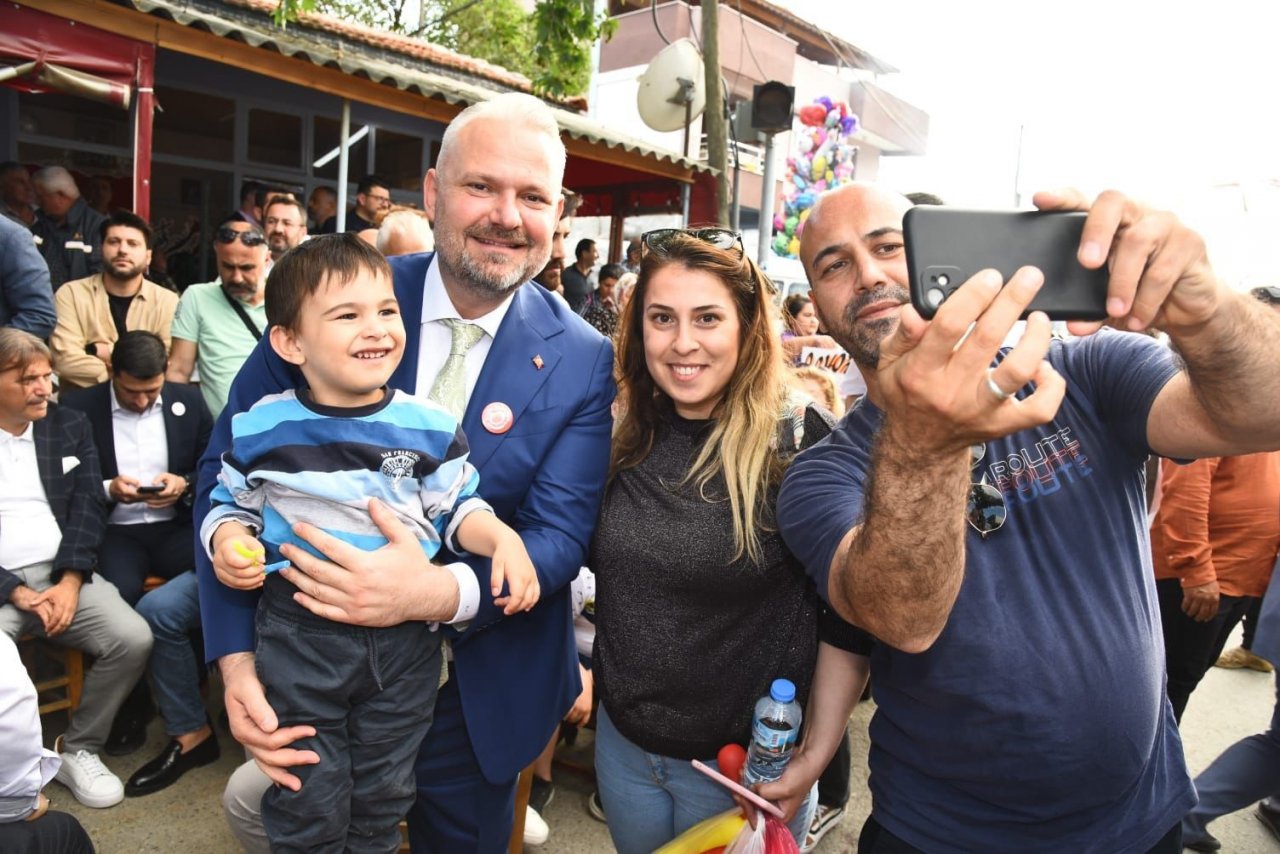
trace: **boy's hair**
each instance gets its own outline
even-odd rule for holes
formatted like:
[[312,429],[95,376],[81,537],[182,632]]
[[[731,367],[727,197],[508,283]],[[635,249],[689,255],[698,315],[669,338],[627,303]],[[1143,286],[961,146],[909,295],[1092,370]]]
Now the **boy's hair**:
[[302,303],[306,297],[316,292],[326,279],[332,284],[350,283],[362,270],[392,279],[391,267],[378,251],[352,232],[311,237],[283,255],[273,266],[265,285],[265,299],[268,324],[280,326],[289,331],[297,331]]

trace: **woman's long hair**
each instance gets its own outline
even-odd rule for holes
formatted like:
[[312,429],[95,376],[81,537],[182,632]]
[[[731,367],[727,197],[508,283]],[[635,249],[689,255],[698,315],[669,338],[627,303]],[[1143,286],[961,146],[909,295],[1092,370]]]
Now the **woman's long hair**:
[[766,513],[765,500],[783,470],[778,451],[779,420],[787,397],[783,358],[775,327],[771,283],[742,251],[720,249],[689,235],[667,240],[664,252],[646,251],[635,288],[625,310],[618,335],[617,364],[619,412],[614,433],[610,477],[639,464],[651,452],[659,409],[673,407],[670,399],[656,384],[645,361],[644,320],[648,285],[658,271],[671,266],[714,274],[729,289],[741,328],[737,363],[723,397],[714,410],[715,424],[693,463],[683,483],[694,483],[705,498],[707,485],[718,473],[723,475],[734,524],[735,561],[745,555],[757,563],[762,557],[758,533]]

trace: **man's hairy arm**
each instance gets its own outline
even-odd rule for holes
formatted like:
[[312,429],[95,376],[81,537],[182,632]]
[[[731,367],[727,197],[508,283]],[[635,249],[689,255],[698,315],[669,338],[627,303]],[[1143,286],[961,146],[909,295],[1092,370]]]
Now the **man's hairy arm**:
[[849,532],[835,553],[829,578],[829,598],[840,616],[860,626],[890,646],[912,653],[927,650],[944,628],[964,577],[966,508],[968,481],[968,454],[925,457],[912,452],[910,443],[899,438],[887,422],[876,441],[865,498],[863,521]]
[[1274,449],[1280,445],[1280,419],[1276,418],[1277,402],[1280,398],[1280,375],[1275,366],[1276,353],[1280,353],[1280,315],[1244,294],[1226,293],[1211,319],[1192,329],[1169,328],[1170,339],[1184,363],[1185,373],[1171,379],[1154,402],[1149,423],[1149,440],[1157,453],[1178,458],[1233,455]]

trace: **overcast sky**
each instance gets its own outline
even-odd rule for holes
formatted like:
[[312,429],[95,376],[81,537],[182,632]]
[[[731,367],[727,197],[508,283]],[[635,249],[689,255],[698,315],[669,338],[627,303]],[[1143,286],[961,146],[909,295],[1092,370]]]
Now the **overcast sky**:
[[[1148,0],[1074,0],[1070,3],[918,0],[873,3],[823,0],[781,0],[780,4],[897,66],[902,73],[881,78],[881,85],[930,113],[929,155],[882,160],[881,179],[904,191],[929,190],[958,205],[1012,207],[1018,190],[1026,203],[1035,189],[1070,185],[1092,193],[1112,186],[1172,208],[1207,234],[1215,264],[1239,284],[1280,283],[1280,236],[1280,51],[1275,23],[1280,14],[1270,2],[1159,3]],[[1020,127],[1022,131],[1021,173],[1016,186]]]

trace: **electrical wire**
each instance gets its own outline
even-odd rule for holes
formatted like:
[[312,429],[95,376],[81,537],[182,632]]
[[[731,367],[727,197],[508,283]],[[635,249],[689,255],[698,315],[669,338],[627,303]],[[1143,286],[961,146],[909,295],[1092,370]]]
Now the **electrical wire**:
[[745,31],[745,17],[742,12],[741,5],[741,0],[737,0],[737,11],[739,16],[740,28],[740,39],[742,43],[746,45],[748,51],[759,73],[762,82],[767,81],[767,76],[755,54],[750,41],[747,37]]
[[[895,125],[909,136],[922,149],[927,148],[927,139],[907,123],[900,118],[896,109],[879,98],[873,90],[862,81],[857,82],[866,94],[875,102]],[[817,28],[819,33],[821,34],[840,64],[838,68],[846,65],[852,70],[856,70],[856,65],[848,59],[831,39],[824,29]]]
[[659,22],[656,11],[657,0],[651,0],[651,15],[654,27],[664,44],[668,45],[672,44],[670,40],[663,31]]

